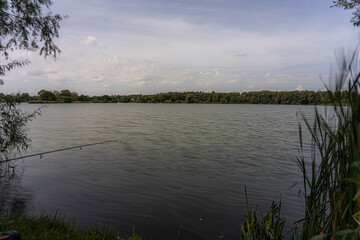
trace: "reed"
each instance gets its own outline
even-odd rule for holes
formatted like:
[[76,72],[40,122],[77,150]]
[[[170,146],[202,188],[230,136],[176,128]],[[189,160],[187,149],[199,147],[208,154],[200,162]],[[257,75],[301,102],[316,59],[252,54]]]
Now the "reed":
[[[360,72],[357,71],[358,57],[356,50],[349,59],[343,52],[338,62],[340,71],[334,76],[335,88],[332,101],[333,105],[332,111],[322,115],[316,108],[314,122],[312,123],[301,113],[301,117],[311,135],[311,164],[306,164],[304,153],[301,125],[300,130],[301,154],[297,161],[303,176],[305,207],[305,217],[302,223],[302,230],[299,239],[344,239],[359,239],[360,223],[360,157],[360,103],[359,86]],[[346,100],[340,97],[346,91]]]
[[263,215],[260,210],[260,218],[258,218],[257,210],[259,210],[257,206],[253,212],[252,208],[249,205],[247,195],[246,186],[245,188],[245,192],[247,204],[247,208],[248,212],[247,213],[246,220],[241,228],[240,234],[240,238],[248,240],[257,239],[264,239],[275,240],[283,238],[283,230],[285,223],[285,218],[281,218],[281,201],[279,205],[273,202],[268,213],[265,215]]
[[[334,87],[332,91],[327,87],[327,91],[332,92],[332,108],[329,112],[327,108],[324,115],[316,107],[314,120],[309,120],[304,114],[300,113],[299,129],[300,137],[300,155],[297,159],[297,163],[302,173],[303,179],[303,195],[305,202],[304,218],[295,223],[291,239],[360,239],[360,231],[360,94],[360,71],[358,71],[358,53],[357,49],[348,59],[343,51],[338,59],[339,73],[333,76]],[[256,216],[256,209],[253,213],[249,207],[247,218],[241,230],[241,239],[280,239],[284,236],[278,233],[275,238],[269,235],[258,236],[259,229],[264,229],[267,223],[264,219],[258,220]],[[303,133],[302,124],[311,135],[310,155],[303,143]],[[280,208],[273,204],[268,214],[277,213],[280,219]],[[280,230],[277,225],[271,225],[273,231],[277,232]]]

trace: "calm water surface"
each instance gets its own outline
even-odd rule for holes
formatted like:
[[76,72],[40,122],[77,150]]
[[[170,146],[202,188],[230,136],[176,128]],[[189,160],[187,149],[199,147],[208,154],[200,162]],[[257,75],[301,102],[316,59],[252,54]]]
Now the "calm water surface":
[[[222,236],[226,239],[238,239],[240,227],[245,218],[246,206],[244,188],[246,184],[250,203],[267,209],[273,200],[282,200],[283,214],[291,222],[302,216],[303,205],[297,194],[301,186],[301,178],[296,162],[299,147],[298,124],[296,113],[301,109],[305,114],[312,115],[314,107],[309,106],[255,105],[200,105],[172,104],[53,104],[43,109],[42,115],[29,125],[29,136],[32,140],[32,147],[25,154],[35,153],[103,141],[118,139],[122,141],[66,151],[17,161],[18,169],[23,172],[20,185],[8,186],[1,191],[6,192],[6,201],[3,193],[2,207],[23,208],[26,214],[36,213],[44,210],[50,214],[58,210],[68,217],[75,217],[78,224],[85,227],[99,224],[110,225],[124,235],[135,231],[148,239],[176,239],[180,230],[180,239],[217,239]],[[39,106],[33,105],[22,105],[23,109],[28,111]],[[300,185],[290,189],[295,182]]]

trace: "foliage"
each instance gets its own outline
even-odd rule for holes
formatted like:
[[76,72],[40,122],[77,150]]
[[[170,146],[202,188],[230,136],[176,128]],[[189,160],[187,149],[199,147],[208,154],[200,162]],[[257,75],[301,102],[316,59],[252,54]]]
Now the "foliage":
[[[279,206],[273,202],[268,213],[264,217],[261,212],[261,217],[260,222],[258,219],[257,208],[253,211],[249,205],[247,200],[248,209],[247,215],[247,219],[244,223],[241,228],[240,234],[240,238],[248,240],[256,239],[273,240],[281,239],[283,237],[282,233],[285,223],[285,218],[281,218],[281,202]],[[245,198],[247,199],[247,193]],[[246,187],[245,190],[246,193]]]
[[40,109],[30,114],[26,113],[23,113],[20,109],[16,107],[16,103],[12,102],[0,103],[0,153],[7,155],[10,151],[15,150],[19,152],[28,148],[30,140],[26,135],[25,128],[27,123],[33,119],[36,115],[40,114]]
[[56,100],[56,96],[50,91],[47,91],[43,89],[40,91],[39,91],[38,95],[40,100],[45,101],[54,101]]
[[[60,50],[55,44],[53,40],[58,37],[59,23],[62,19],[60,15],[49,12],[44,13],[52,4],[51,0],[0,0],[0,56],[4,57],[3,65],[0,65],[0,77],[5,75],[5,72],[9,71],[14,68],[24,66],[30,62],[27,60],[10,60],[10,53],[16,49],[32,51],[39,51],[40,55],[48,56],[50,55],[56,57]],[[3,97],[0,106],[0,152],[6,154],[13,150],[19,151],[27,148],[30,141],[25,134],[25,128],[27,123],[39,114],[39,110],[29,114],[22,113],[16,106],[16,102],[26,101],[30,100],[29,94],[18,94],[14,96]],[[43,95],[43,98],[47,100],[52,97]],[[4,81],[0,78],[0,85]]]
[[353,18],[351,18],[351,21],[355,27],[360,25],[360,1],[358,0],[336,0],[338,1],[333,1],[334,4],[333,7],[338,7],[346,9],[344,10],[351,9],[355,9],[353,12]]
[[44,11],[50,7],[52,3],[51,0],[0,0],[0,54],[5,60],[6,64],[0,65],[0,76],[4,76],[6,72],[14,68],[24,66],[30,62],[27,60],[10,60],[10,53],[16,49],[35,51],[39,51],[40,55],[48,56],[50,55],[56,57],[60,50],[54,42],[53,40],[58,37],[59,23],[62,19],[60,15],[49,12],[44,14]]
[[60,92],[60,96],[69,96],[70,98],[71,92],[68,90],[61,90]]
[[64,220],[64,217],[57,214],[54,216],[50,216],[43,214],[39,217],[32,217],[17,215],[8,215],[0,217],[0,232],[4,232],[16,229],[21,235],[22,239],[31,239],[54,240],[61,240],[65,239],[74,240],[96,240],[94,239],[103,240],[140,240],[143,239],[134,233],[129,237],[123,238],[118,235],[120,234],[115,234],[109,229],[93,228],[85,231],[76,226],[74,222],[68,222]]
[[[330,91],[276,91],[268,91],[248,92],[238,93],[234,92],[230,93],[221,93],[213,92],[209,93],[201,92],[176,92],[162,93],[151,95],[114,95],[92,96],[82,95],[78,96],[78,93],[67,90],[55,91],[48,91],[43,89],[38,94],[38,96],[30,96],[26,93],[19,93],[13,96],[17,101],[24,101],[24,99],[29,99],[25,102],[37,103],[37,99],[43,102],[49,101],[56,102],[65,102],[65,96],[71,98],[71,102],[75,102],[126,103],[132,102],[133,103],[208,103],[231,104],[299,104],[304,105],[331,104],[334,93]],[[345,104],[347,100],[346,92],[341,92],[340,95]],[[0,94],[0,99],[4,99],[5,96],[12,97],[11,95]],[[29,97],[23,97],[24,94]]]
[[339,64],[341,72],[335,77],[336,89],[338,93],[346,91],[348,106],[344,106],[340,94],[334,94],[334,108],[332,112],[324,116],[317,111],[313,125],[304,116],[302,117],[312,137],[312,157],[310,167],[306,164],[305,158],[303,154],[299,157],[298,162],[300,168],[303,174],[305,203],[306,203],[305,216],[301,238],[306,239],[315,236],[319,238],[326,236],[337,236],[341,235],[341,238],[345,236],[357,239],[360,231],[360,170],[360,97],[359,93],[360,87],[360,72],[357,72],[357,51],[348,61],[344,55]]

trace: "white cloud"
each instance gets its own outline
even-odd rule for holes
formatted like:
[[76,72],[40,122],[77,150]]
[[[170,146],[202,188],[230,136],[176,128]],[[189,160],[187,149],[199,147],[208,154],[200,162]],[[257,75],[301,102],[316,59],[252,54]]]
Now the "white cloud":
[[276,74],[270,74],[272,75],[267,78],[268,79],[267,82],[273,84],[290,84],[299,83],[303,84],[308,83],[312,83],[317,80],[318,80],[318,76],[315,74],[292,74],[282,73],[278,73]]
[[105,46],[104,45],[104,43],[98,42],[96,38],[97,37],[92,36],[88,36],[86,37],[85,38],[85,39],[83,43],[85,46],[89,46],[91,45],[101,47]]
[[135,83],[137,84],[135,85],[141,86],[149,84],[148,83],[148,81],[139,81]]
[[215,68],[214,71],[215,72],[214,76],[216,77],[221,75],[221,71],[220,73],[219,68]]
[[93,76],[92,81],[95,82],[103,82],[104,77],[100,76]]
[[270,76],[270,75],[273,73],[269,72],[267,73],[266,73],[264,77],[266,78]]
[[176,92],[185,92],[188,90],[185,88],[177,88],[173,90]]
[[96,37],[92,36],[87,36],[85,39],[84,44],[86,45],[90,45],[96,43]]
[[232,84],[236,83],[237,82],[239,81],[234,79],[232,80],[227,81],[227,83]]
[[299,85],[293,90],[298,91],[303,91],[303,86],[301,85]]
[[179,83],[181,82],[177,81],[163,80],[158,82],[160,83],[158,84],[171,85],[176,85],[181,84]]
[[198,86],[212,86],[215,82],[214,80],[204,79],[200,80],[197,80],[196,83]]
[[245,53],[240,53],[233,55],[236,57],[243,57],[248,56],[248,53],[244,52]]

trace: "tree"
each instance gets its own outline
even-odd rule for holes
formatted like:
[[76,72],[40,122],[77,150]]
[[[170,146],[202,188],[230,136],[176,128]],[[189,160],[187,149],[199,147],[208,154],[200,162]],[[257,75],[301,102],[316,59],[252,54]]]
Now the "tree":
[[360,25],[360,1],[358,0],[336,0],[338,1],[333,1],[334,5],[331,7],[336,7],[343,8],[346,10],[351,9],[355,9],[353,12],[353,18],[352,16],[351,21],[355,27]]
[[0,104],[0,130],[1,134],[0,139],[0,153],[7,154],[14,149],[19,152],[28,148],[30,140],[27,136],[25,130],[26,124],[33,119],[41,112],[38,110],[30,114],[24,113],[17,108],[15,102],[9,102],[6,104]]
[[47,91],[43,89],[42,90],[38,92],[39,99],[43,101],[56,101],[56,97],[55,94],[50,91]]
[[71,103],[72,102],[72,98],[69,96],[62,96],[60,97],[60,101],[61,101],[65,103]]
[[[59,22],[63,19],[59,14],[54,15],[50,12],[44,13],[45,9],[49,9],[52,3],[51,0],[0,0],[0,54],[4,59],[6,63],[0,66],[0,76],[4,76],[6,72],[16,67],[20,67],[30,63],[29,60],[10,60],[10,53],[16,49],[19,49],[33,51],[39,51],[40,55],[48,56],[51,55],[55,57],[60,53],[60,49],[54,43],[53,39],[59,37],[58,31],[60,27]],[[0,79],[2,84],[4,82]]]
[[71,92],[70,96],[73,102],[74,101],[78,101],[79,97],[78,93],[76,92]]
[[[4,77],[6,72],[17,67],[21,67],[30,63],[30,60],[14,60],[10,58],[10,53],[17,49],[37,52],[45,57],[50,56],[56,57],[61,51],[54,42],[54,39],[59,37],[58,31],[60,27],[59,24],[62,19],[61,15],[51,13],[50,8],[52,4],[52,0],[0,0],[0,58],[2,58],[2,62],[0,65],[0,77]],[[40,112],[36,111],[31,114],[22,113],[16,106],[15,102],[7,102],[0,105],[0,152],[5,154],[14,149],[18,151],[27,148],[29,140],[26,136],[25,129],[26,123],[34,118]],[[3,79],[0,79],[0,84],[4,84]]]
[[77,99],[80,101],[90,101],[90,97],[86,95],[79,95],[81,96]]
[[70,90],[66,90],[68,89],[64,90],[61,90],[60,92],[60,96],[66,96],[70,97],[71,93]]

